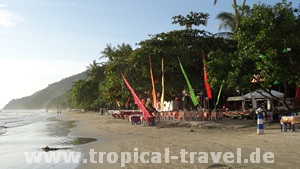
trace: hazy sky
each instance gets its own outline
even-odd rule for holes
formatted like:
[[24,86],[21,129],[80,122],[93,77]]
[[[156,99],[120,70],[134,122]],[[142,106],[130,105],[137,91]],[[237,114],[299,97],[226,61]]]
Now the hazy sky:
[[[172,25],[171,17],[181,14],[186,16],[190,11],[205,12],[210,13],[210,18],[207,27],[200,28],[216,34],[219,21],[215,19],[216,14],[222,11],[232,11],[231,0],[220,0],[216,6],[213,5],[213,0],[0,0],[0,109],[4,107],[11,99],[15,99],[30,95],[37,91],[45,88],[50,84],[59,81],[64,78],[83,72],[90,63],[94,60],[99,61],[100,54],[109,42],[114,46],[123,43],[130,44],[134,49],[136,43],[149,38],[148,34],[154,34],[171,31],[175,29],[184,29],[176,25]],[[261,2],[273,3],[281,0],[261,0]],[[248,5],[259,2],[258,0],[247,0]],[[242,0],[237,0],[240,4]],[[294,3],[300,3],[295,0]]]

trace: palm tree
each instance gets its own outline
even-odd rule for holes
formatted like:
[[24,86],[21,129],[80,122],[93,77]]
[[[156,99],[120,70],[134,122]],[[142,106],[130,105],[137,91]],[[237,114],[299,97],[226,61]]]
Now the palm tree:
[[119,56],[123,56],[124,55],[129,54],[133,51],[132,47],[128,44],[122,43],[121,45],[117,45],[117,48],[111,46],[111,44],[107,44],[105,49],[104,50],[104,51],[99,52],[103,55],[98,59],[108,58],[109,63],[110,62],[114,62]]
[[115,52],[121,55],[122,56],[126,55],[127,56],[131,54],[133,50],[131,46],[128,44],[122,43],[121,45],[117,45],[117,48]]
[[107,44],[105,49],[99,53],[103,54],[102,55],[99,59],[108,58],[109,63],[110,62],[113,62],[114,60],[114,54],[115,48],[110,45],[112,44]]
[[218,0],[214,0],[214,5],[216,5],[217,1]]
[[231,32],[235,32],[238,26],[239,20],[239,16],[234,13],[228,12],[223,12],[219,13],[216,17],[216,19],[220,20],[221,22],[218,26],[218,31],[223,30],[221,29],[228,30]]
[[[236,2],[236,0],[233,0],[233,5],[234,13],[228,12],[223,12],[219,13],[216,17],[216,19],[220,20],[221,22],[218,27],[218,31],[222,30],[223,29],[228,30],[230,31],[218,33],[218,35],[225,35],[230,36],[236,32],[239,26],[240,20],[242,16],[249,13],[249,6],[245,6],[246,0],[243,2],[242,6],[238,6]],[[215,5],[217,2],[217,0],[215,0],[214,3]]]
[[[236,5],[237,5],[236,0],[233,0],[233,4]],[[216,5],[218,0],[214,0],[214,5]],[[244,0],[244,4],[245,2],[247,0]]]
[[87,67],[86,73],[87,75],[86,81],[92,81],[92,85],[93,84],[95,80],[96,82],[98,78],[99,80],[101,76],[102,73],[103,75],[103,71],[101,70],[101,66],[98,65],[100,64],[95,61],[97,60],[94,60],[93,63],[88,66]]

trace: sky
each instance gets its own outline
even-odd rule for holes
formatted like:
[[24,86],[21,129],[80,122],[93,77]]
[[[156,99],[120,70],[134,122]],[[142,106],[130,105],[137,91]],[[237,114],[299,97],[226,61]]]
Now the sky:
[[[186,15],[191,11],[209,13],[210,17],[207,26],[198,28],[214,33],[218,33],[217,28],[219,21],[215,19],[215,16],[222,11],[232,12],[232,0],[219,0],[215,7],[212,0],[0,0],[0,105],[0,109],[4,107],[10,100],[25,97],[45,88],[50,84],[57,82],[65,78],[85,71],[87,66],[95,60],[101,62],[106,60],[98,60],[101,56],[100,52],[104,50],[107,44],[111,44],[113,47],[123,43],[130,44],[133,48],[137,48],[136,43],[150,38],[149,34],[156,34],[169,31],[183,29],[183,27],[171,24],[173,15]],[[281,0],[247,0],[247,4],[251,5],[258,2],[271,3],[278,2]],[[243,0],[237,0],[240,5]],[[294,3],[300,3],[294,0]]]

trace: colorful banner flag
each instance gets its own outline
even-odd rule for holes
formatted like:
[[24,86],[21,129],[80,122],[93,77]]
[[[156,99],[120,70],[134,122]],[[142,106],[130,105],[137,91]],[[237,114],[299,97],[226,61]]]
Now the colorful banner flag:
[[296,85],[295,101],[296,100],[298,102],[300,102],[300,97],[299,92],[300,94],[299,90],[300,92],[299,87],[299,85]]
[[129,97],[125,105],[126,109],[130,108],[129,107],[129,103],[130,99]]
[[116,102],[119,108],[120,106],[121,108],[120,102],[121,101],[116,101]]
[[152,68],[152,64],[150,56],[149,55],[150,70],[151,79],[152,83],[152,91],[153,103],[153,107],[156,108],[157,106],[157,101],[156,96],[155,85],[153,75]]
[[223,82],[222,84],[219,91],[216,103],[216,108],[219,102],[219,100],[221,93],[223,85]]
[[204,82],[207,94],[207,96],[210,100],[212,98],[211,89],[210,91],[210,86],[207,80],[208,80],[207,73],[206,72],[206,68],[205,61],[204,52],[202,52],[203,59],[203,63],[204,77]]
[[135,101],[135,102],[141,110],[142,111],[142,115],[146,118],[150,117],[150,114],[149,113],[138,97],[134,91],[131,87],[129,83],[127,81],[122,73],[121,74],[126,85],[130,91]]
[[162,69],[162,90],[160,104],[160,108],[163,112],[164,106],[164,68],[163,57],[162,59],[162,63],[161,61]]
[[193,89],[186,74],[182,65],[179,59],[180,58],[178,58],[181,69],[183,74],[185,78],[189,89],[190,95],[190,97],[194,105],[195,106],[199,104],[199,103],[196,97]]

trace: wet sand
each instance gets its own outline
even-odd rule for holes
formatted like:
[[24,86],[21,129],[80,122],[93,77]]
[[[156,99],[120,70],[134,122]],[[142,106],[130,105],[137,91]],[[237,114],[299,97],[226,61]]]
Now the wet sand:
[[[72,129],[71,136],[80,137],[96,138],[96,141],[78,146],[85,155],[83,158],[87,159],[87,163],[80,163],[77,169],[108,168],[121,168],[122,164],[127,168],[152,168],[173,168],[216,168],[229,169],[242,168],[251,169],[268,168],[272,169],[291,168],[300,168],[300,154],[299,150],[300,146],[300,132],[281,132],[279,123],[265,125],[265,134],[257,135],[256,130],[256,121],[248,120],[226,119],[222,122],[192,122],[178,123],[169,122],[160,124],[161,128],[137,125],[131,125],[120,119],[113,119],[112,116],[102,116],[98,113],[90,112],[83,113],[73,112],[63,112],[65,119],[77,121],[76,127]],[[99,163],[99,154],[95,155],[95,161],[91,161],[89,153],[90,149],[94,149],[95,152],[116,152],[119,158],[117,163],[112,164],[106,161],[106,155],[104,155],[104,163]],[[121,152],[126,152],[131,153],[131,162],[128,164],[121,163]],[[139,158],[142,152],[149,152],[149,157],[147,153],[144,158],[150,162],[146,164],[142,163],[140,159],[134,162],[134,153],[137,153]],[[162,162],[158,164],[153,163],[157,154],[151,154],[154,152],[160,153],[162,157]],[[210,152],[214,153],[221,152],[220,161],[213,161]],[[270,162],[273,156],[267,156],[269,151],[274,154],[274,163],[265,163],[263,160],[263,154]],[[208,153],[208,161],[200,161],[204,158],[202,151]],[[251,152],[253,158],[260,161],[260,163],[251,163]],[[188,153],[183,157],[180,153],[184,154],[183,150]],[[229,158],[223,156],[226,151]],[[165,156],[166,152],[169,152],[169,156]],[[190,152],[196,152],[195,156]],[[171,159],[172,156],[179,159]],[[260,154],[259,159],[256,155]],[[230,157],[233,153],[234,157]]]

